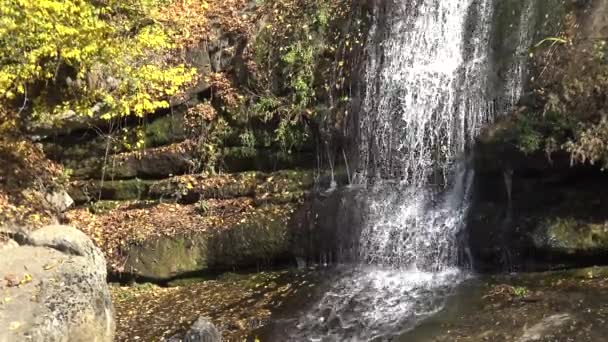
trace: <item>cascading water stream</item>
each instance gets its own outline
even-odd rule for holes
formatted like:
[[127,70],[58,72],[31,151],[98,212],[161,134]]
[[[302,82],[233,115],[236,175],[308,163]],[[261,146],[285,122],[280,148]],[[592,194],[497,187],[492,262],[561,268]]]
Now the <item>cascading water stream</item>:
[[[359,180],[379,187],[384,194],[371,201],[372,216],[362,232],[361,247],[362,261],[370,264],[437,272],[457,265],[457,237],[466,213],[468,192],[472,174],[456,164],[463,159],[466,148],[484,124],[493,120],[494,115],[487,77],[489,47],[492,12],[492,1],[457,0],[453,1],[426,0],[417,2],[399,1],[390,5],[390,16],[375,15],[379,20],[372,29],[372,36],[382,39],[382,44],[370,54],[364,114],[360,123],[361,132]],[[390,186],[385,186],[386,180],[399,182]]]
[[[301,318],[293,335],[295,341],[304,337],[311,341],[365,341],[395,336],[415,326],[420,320],[441,309],[445,297],[466,275],[459,261],[459,236],[464,225],[473,175],[466,162],[467,148],[483,126],[494,120],[496,102],[489,82],[491,24],[495,3],[491,0],[391,0],[376,5],[368,46],[368,59],[364,107],[360,116],[357,182],[368,186],[368,212],[359,243],[360,266],[334,284],[314,309]],[[520,90],[513,90],[503,102],[508,106],[518,99]],[[523,77],[523,64],[512,66],[512,77]],[[509,87],[521,87],[521,80],[513,80]]]

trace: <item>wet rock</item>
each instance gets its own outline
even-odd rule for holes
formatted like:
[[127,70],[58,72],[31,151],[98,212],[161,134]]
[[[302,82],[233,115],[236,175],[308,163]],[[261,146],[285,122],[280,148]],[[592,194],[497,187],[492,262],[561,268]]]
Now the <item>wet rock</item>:
[[467,223],[469,245],[477,271],[496,271],[543,270],[565,267],[593,265],[608,254],[608,244],[605,239],[604,225],[608,220],[608,180],[599,168],[590,166],[571,166],[567,156],[557,153],[550,161],[544,153],[526,155],[492,135],[492,130],[501,130],[503,123],[499,122],[482,136],[476,147],[474,165],[476,174],[472,200]]
[[520,342],[524,342],[537,341],[541,340],[544,336],[569,322],[572,318],[570,314],[556,314],[545,318],[539,322],[530,327],[525,327],[523,335],[516,341]]
[[64,226],[48,226],[33,232],[14,230],[8,232],[19,245],[0,249],[0,276],[18,285],[4,288],[0,311],[0,341],[112,341],[115,329],[112,304],[106,281],[106,266],[104,256],[83,233],[73,228]]
[[222,339],[219,330],[215,326],[208,318],[204,317],[199,317],[197,321],[193,324],[189,331],[185,334],[184,342],[221,342]]
[[362,188],[351,187],[317,194],[302,207],[296,214],[295,225],[291,233],[291,249],[295,256],[308,263],[323,263],[346,262],[355,260],[358,254],[359,238],[368,206],[366,205],[369,194]]
[[555,218],[548,219],[535,230],[533,234],[533,240],[536,247],[556,254],[581,255],[602,255],[608,253],[608,222],[595,223],[580,219],[568,218]]

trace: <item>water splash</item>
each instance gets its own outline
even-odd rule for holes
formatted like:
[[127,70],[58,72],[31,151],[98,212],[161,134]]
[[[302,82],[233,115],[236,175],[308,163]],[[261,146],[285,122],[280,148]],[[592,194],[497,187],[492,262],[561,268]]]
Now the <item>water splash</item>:
[[371,265],[389,266],[395,269],[413,269],[439,273],[445,269],[454,267],[458,264],[459,250],[458,235],[463,229],[469,201],[469,196],[474,174],[462,164],[455,176],[456,181],[447,191],[437,193],[431,189],[411,186],[404,187],[400,186],[376,188],[370,199],[370,214],[361,234],[360,243],[360,252],[361,262]]
[[384,340],[388,336],[394,336],[412,329],[417,322],[434,314],[441,309],[443,301],[451,291],[453,283],[462,281],[462,273],[457,269],[449,269],[434,273],[411,270],[407,272],[396,272],[392,268],[360,267],[345,275],[330,288],[316,307],[298,320],[297,327],[292,335],[294,341],[301,340],[306,337],[308,341],[342,341],[346,342]]

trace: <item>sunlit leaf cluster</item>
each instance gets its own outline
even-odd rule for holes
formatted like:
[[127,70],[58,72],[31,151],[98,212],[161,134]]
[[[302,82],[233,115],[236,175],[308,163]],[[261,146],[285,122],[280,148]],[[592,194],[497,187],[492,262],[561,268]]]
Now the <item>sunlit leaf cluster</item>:
[[68,113],[99,117],[104,119],[132,115],[141,117],[158,109],[169,106],[169,98],[194,79],[196,70],[169,62],[161,53],[174,47],[171,37],[162,25],[155,21],[152,16],[154,9],[162,5],[163,1],[153,0],[133,2],[78,0],[0,0],[0,101],[13,110],[27,113],[40,120],[52,120],[56,116]]

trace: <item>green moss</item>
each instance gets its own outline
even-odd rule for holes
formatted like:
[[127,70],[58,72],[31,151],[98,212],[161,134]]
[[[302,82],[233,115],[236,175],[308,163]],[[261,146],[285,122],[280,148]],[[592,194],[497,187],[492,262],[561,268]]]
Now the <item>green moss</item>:
[[541,151],[551,153],[561,148],[563,144],[567,142],[572,135],[578,123],[569,115],[565,115],[553,112],[549,112],[543,115],[527,112],[520,114],[514,115],[507,120],[502,121],[493,127],[492,131],[487,132],[482,138],[483,144],[489,144],[513,146],[522,153],[526,154],[530,154]]
[[554,249],[571,254],[583,252],[608,252],[608,226],[604,223],[592,223],[572,218],[553,218],[545,221],[540,231],[544,231],[544,236],[537,236],[536,242],[548,248]]
[[123,252],[128,255],[125,271],[142,276],[158,279],[166,279],[189,273],[244,268],[265,264],[289,255],[289,246],[288,223],[295,207],[291,205],[266,205],[257,209],[253,215],[244,217],[235,225],[228,227],[216,227],[212,230],[193,234],[159,237],[146,240],[140,240],[136,237],[132,237],[129,244]]
[[236,227],[220,232],[212,237],[209,243],[209,263],[217,268],[230,268],[242,265],[253,265],[272,261],[289,253],[288,229],[287,228],[290,215],[293,211],[293,207],[289,205],[283,206],[268,205],[257,210],[255,215],[240,223]]
[[120,205],[120,201],[97,201],[99,202],[94,202],[89,205],[89,211],[94,214],[99,215],[105,214],[115,209]]
[[103,183],[99,181],[79,182],[70,185],[68,192],[75,202],[80,203],[99,200],[114,201],[139,200],[149,198],[149,189],[155,181],[136,179],[128,179],[130,180],[104,181]]
[[207,235],[193,235],[189,236],[179,235],[180,236],[158,238],[152,241],[140,241],[134,240],[130,241],[129,256],[126,262],[126,272],[156,279],[167,279],[185,273],[208,269],[207,256]]
[[146,147],[155,147],[167,145],[176,142],[185,140],[184,123],[183,115],[177,114],[175,115],[168,115],[157,119],[146,125],[144,129],[145,131],[145,143]]

